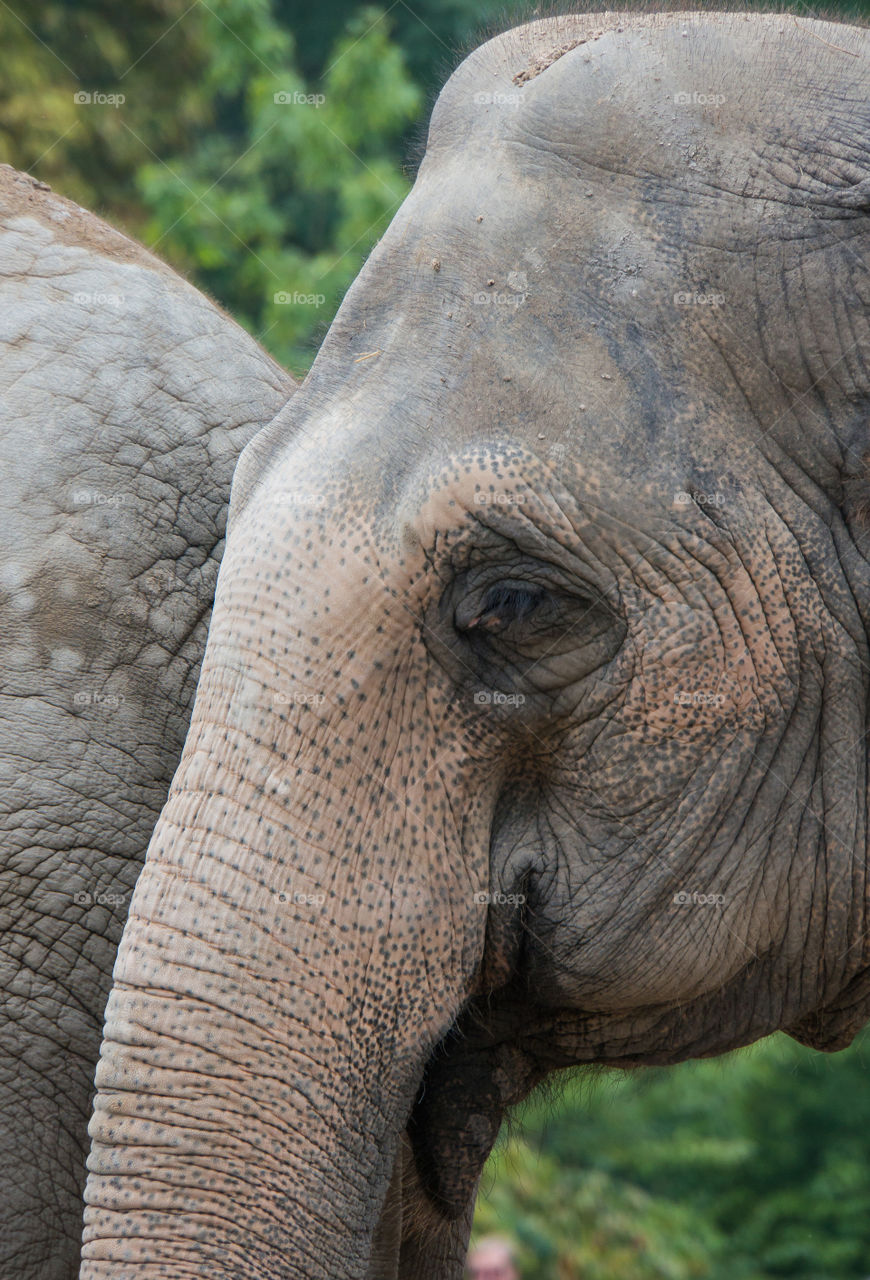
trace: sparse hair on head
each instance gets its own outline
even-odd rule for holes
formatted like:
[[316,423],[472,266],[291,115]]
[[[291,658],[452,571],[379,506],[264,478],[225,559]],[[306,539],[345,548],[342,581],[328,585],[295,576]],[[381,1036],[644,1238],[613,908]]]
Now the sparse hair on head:
[[450,49],[441,60],[437,82],[428,88],[426,108],[411,135],[403,168],[406,176],[412,181],[422,162],[426,149],[429,119],[441,90],[452,74],[468,56],[485,43],[514,29],[533,22],[561,17],[603,14],[606,10],[610,16],[682,13],[719,13],[784,15],[792,18],[844,24],[861,28],[870,27],[870,11],[858,12],[858,0],[841,0],[816,6],[807,4],[804,0],[627,0],[611,9],[607,4],[578,0],[548,0],[535,3],[531,0],[508,0],[499,13],[482,22],[466,40]]

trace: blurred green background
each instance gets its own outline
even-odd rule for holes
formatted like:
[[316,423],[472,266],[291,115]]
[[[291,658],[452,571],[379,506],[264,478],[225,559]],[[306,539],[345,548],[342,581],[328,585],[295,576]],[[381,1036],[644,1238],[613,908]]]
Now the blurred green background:
[[[0,161],[22,168],[138,237],[212,295],[297,375],[304,373],[348,285],[408,190],[433,96],[466,47],[507,11],[494,0],[399,0],[380,8],[345,0],[128,0],[121,10],[108,0],[0,4]],[[817,1055],[780,1036],[727,1059],[670,1069],[581,1078],[530,1102],[501,1138],[483,1180],[476,1231],[507,1231],[519,1242],[524,1280],[682,1280],[698,1276],[718,1280],[866,1280],[870,1275],[870,1036],[840,1055]],[[870,0],[847,0],[838,12],[870,18]],[[790,8],[806,17],[820,12],[797,0]]]
[[574,1076],[565,1087],[529,1101],[503,1131],[484,1177],[475,1223],[476,1234],[506,1233],[519,1243],[523,1280],[769,1280],[775,1276],[813,1280],[864,1280],[870,1276],[870,1034],[865,1033],[846,1052],[820,1055],[780,1035],[727,1057],[668,1068]]

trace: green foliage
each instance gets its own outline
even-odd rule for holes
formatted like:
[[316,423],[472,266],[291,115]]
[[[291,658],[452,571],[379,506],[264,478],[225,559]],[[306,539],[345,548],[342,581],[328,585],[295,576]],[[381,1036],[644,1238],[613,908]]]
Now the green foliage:
[[[135,223],[139,213],[134,181],[135,170],[152,149],[176,147],[207,115],[205,102],[191,89],[202,57],[195,24],[184,18],[190,4],[182,0],[127,0],[122,23],[110,3],[66,3],[62,0],[44,0],[37,6],[14,2],[0,6],[0,47],[3,51],[3,77],[0,86],[0,160],[26,170],[90,207],[111,209],[113,217]],[[125,100],[119,105],[92,101],[95,93]],[[91,94],[91,102],[76,102],[76,94]]]
[[380,11],[365,8],[353,16],[333,48],[330,66],[318,86],[306,85],[295,67],[292,36],[273,22],[267,0],[236,0],[217,17],[208,10],[203,18],[207,45],[215,51],[203,87],[216,119],[228,122],[184,154],[142,165],[137,178],[143,203],[151,212],[145,237],[176,265],[192,274],[294,370],[310,362],[313,335],[321,333],[374,241],[382,234],[409,187],[389,145],[420,109],[421,96],[406,72],[401,51],[390,41],[387,23]]
[[[413,5],[393,4],[388,9],[396,42],[401,48],[412,76],[428,96],[436,92],[465,49],[483,27],[509,7],[505,0],[414,0]],[[276,0],[275,9],[278,19],[295,32],[300,61],[305,74],[312,78],[320,76],[331,61],[332,32],[341,30],[360,6],[359,0],[324,0],[315,7],[307,0]]]
[[564,1166],[517,1137],[496,1150],[487,1171],[475,1221],[475,1235],[509,1232],[517,1242],[524,1280],[614,1280],[685,1280],[711,1276],[711,1259],[721,1246],[714,1229],[677,1204],[650,1194],[601,1170]]
[[[0,159],[26,170],[131,231],[208,291],[297,373],[305,369],[340,300],[409,188],[402,167],[402,141],[423,110],[424,98],[382,11],[353,3],[331,27],[327,10],[305,8],[309,26],[317,15],[325,58],[316,80],[306,80],[299,68],[293,31],[269,0],[224,0],[218,5],[176,0],[130,0],[121,21],[106,0],[47,0],[35,14],[0,5],[5,74],[0,90]],[[82,91],[93,101],[76,102]]]
[[[493,1157],[478,1211],[477,1230],[510,1230],[524,1247],[532,1280],[602,1274],[613,1280],[651,1275],[705,1275],[711,1280],[864,1280],[870,1270],[870,1035],[839,1055],[819,1055],[781,1036],[724,1059],[672,1068],[568,1079],[557,1107],[547,1094],[532,1099],[521,1111],[522,1138],[506,1136]],[[637,1234],[655,1245],[655,1256],[642,1253],[618,1261],[615,1251],[599,1273],[588,1256],[591,1236],[614,1249],[620,1238],[613,1216],[632,1203]],[[527,1242],[527,1229],[552,1250]],[[517,1159],[518,1175],[512,1179],[504,1172]],[[646,1225],[650,1222],[663,1227],[660,1235]]]

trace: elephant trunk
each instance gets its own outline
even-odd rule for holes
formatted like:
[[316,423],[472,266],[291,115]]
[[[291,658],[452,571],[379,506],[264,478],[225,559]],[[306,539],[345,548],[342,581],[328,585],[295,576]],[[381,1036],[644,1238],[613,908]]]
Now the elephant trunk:
[[[362,842],[337,815],[354,810],[321,780],[311,801],[313,760],[302,754],[290,768],[285,754],[260,739],[242,677],[214,670],[203,676],[185,756],[151,843],[116,963],[96,1081],[81,1280],[247,1277],[251,1280],[352,1280],[366,1276],[375,1226],[389,1186],[399,1141],[429,1053],[451,1023],[464,997],[462,975],[447,963],[452,949],[434,887],[401,873],[401,832]],[[420,974],[422,935],[434,928],[442,958]],[[372,847],[392,849],[390,860],[371,854]]]

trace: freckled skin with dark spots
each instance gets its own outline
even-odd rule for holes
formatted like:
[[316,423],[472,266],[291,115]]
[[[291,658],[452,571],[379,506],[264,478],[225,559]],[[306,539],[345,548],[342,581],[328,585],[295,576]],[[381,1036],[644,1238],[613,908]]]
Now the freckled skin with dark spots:
[[843,1045],[868,1016],[866,885],[867,534],[861,518],[867,432],[867,38],[859,29],[776,17],[716,15],[551,18],[497,38],[465,61],[439,98],[417,184],[345,301],[305,386],[241,458],[205,661],[186,747],[139,880],[118,957],[97,1081],[81,1280],[458,1278],[477,1180],[504,1111],[552,1070],[576,1063],[665,1063],[743,1045],[779,1027],[822,1048]]
[[0,772],[0,1275],[5,1280],[71,1280],[78,1274],[88,1121],[103,1016],[117,946],[138,872],[185,739],[222,546],[231,475],[240,450],[289,398],[294,384],[237,326],[163,264],[83,210],[4,166],[0,170],[0,519],[4,537],[0,565]]

